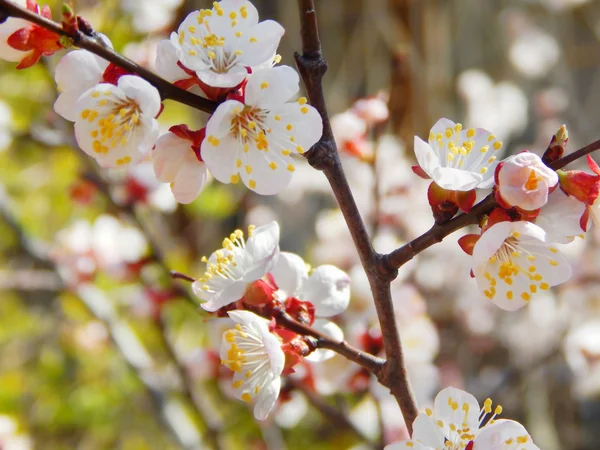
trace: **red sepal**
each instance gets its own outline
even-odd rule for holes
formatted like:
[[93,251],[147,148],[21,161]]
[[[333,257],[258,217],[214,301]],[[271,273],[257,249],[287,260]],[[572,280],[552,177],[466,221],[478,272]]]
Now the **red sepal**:
[[104,72],[102,76],[102,79],[104,82],[112,84],[116,86],[118,85],[118,81],[122,76],[127,75],[132,75],[133,73],[126,70],[121,67],[116,65],[112,63],[109,63]]
[[429,175],[418,165],[413,165],[415,166],[411,166],[412,171],[417,175],[422,178],[428,180],[430,179]]
[[444,223],[451,219],[457,213],[459,208],[456,196],[455,191],[446,190],[442,188],[434,182],[429,184],[428,193],[428,200],[431,207],[435,222],[438,224]]
[[476,199],[476,193],[474,189],[469,191],[456,191],[456,197],[457,203],[461,211],[468,213],[471,209]]
[[202,162],[202,159],[200,150],[203,139],[204,140],[206,132],[205,127],[195,131],[190,129],[186,124],[181,124],[179,125],[175,125],[170,128],[169,131],[177,136],[182,139],[190,141],[192,150],[193,150],[198,160]]
[[284,304],[286,312],[296,320],[301,323],[309,325],[313,324],[315,317],[315,308],[313,304],[309,302],[300,300],[293,297],[289,297],[285,300]]
[[268,274],[264,278],[255,281],[248,285],[244,293],[244,302],[248,305],[256,306],[270,304],[273,300],[273,293],[278,290],[278,288],[274,281],[273,277]]
[[481,235],[475,234],[468,234],[458,239],[458,243],[462,250],[468,255],[472,256],[473,249],[478,240],[480,239]]
[[590,206],[586,207],[581,217],[580,216],[580,221],[579,223],[581,228],[585,233],[587,230],[590,219]]

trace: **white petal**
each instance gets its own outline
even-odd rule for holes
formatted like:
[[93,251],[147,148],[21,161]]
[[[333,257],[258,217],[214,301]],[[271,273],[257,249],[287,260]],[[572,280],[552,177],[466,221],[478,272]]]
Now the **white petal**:
[[276,106],[279,106],[288,101],[299,92],[299,77],[296,71],[292,68],[288,66],[279,66],[277,67],[264,69],[254,72],[249,78],[246,86],[245,101],[248,105],[256,106],[265,109],[270,109]]
[[432,179],[434,175],[434,171],[440,167],[440,163],[439,158],[437,154],[430,145],[415,135],[414,142],[414,147],[415,155],[417,159],[419,165]]
[[118,86],[124,93],[127,97],[137,102],[143,114],[154,119],[158,114],[161,106],[161,100],[160,95],[157,89],[145,80],[137,76],[130,75],[126,75],[119,78]]
[[197,70],[196,74],[201,81],[209,86],[213,87],[232,88],[242,83],[248,74],[247,70],[242,66],[234,66],[225,73],[217,73],[209,69],[203,70]]
[[[456,123],[449,119],[445,118],[440,118],[434,125],[431,129],[431,133],[434,133],[435,135],[440,134],[444,134],[445,130],[449,128],[454,128],[456,125]],[[432,143],[431,141],[430,144]]]
[[473,430],[478,429],[480,408],[478,403],[474,396],[469,393],[453,387],[447,387],[438,393],[434,402],[434,414],[436,420],[442,420],[444,425],[443,429],[448,439],[451,435],[450,424],[466,426]]
[[204,139],[201,145],[201,156],[211,174],[219,181],[226,184],[231,183],[233,178],[238,172],[236,165],[237,156],[241,150],[239,141],[227,135],[219,139],[219,144],[216,146]]
[[575,198],[566,194],[560,189],[556,189],[549,197],[548,202],[541,210],[535,221],[536,225],[540,226],[548,235],[548,240],[552,242],[563,243],[568,243],[573,241],[574,237],[583,234],[580,224],[580,219],[586,208],[586,205]]
[[75,113],[75,106],[80,97],[84,91],[81,92],[77,90],[71,90],[60,93],[53,106],[54,110],[61,116],[65,119],[75,123],[77,117]]
[[480,174],[459,169],[446,167],[435,167],[431,176],[438,185],[444,189],[462,191],[468,191],[474,189],[482,182],[483,178]]
[[220,308],[241,299],[248,284],[243,281],[234,281],[227,285],[224,290],[213,293],[209,293],[201,289],[204,283],[197,281],[191,284],[194,292],[200,299],[206,301],[200,305],[205,311],[214,312]]
[[[276,151],[260,152],[252,142],[248,153],[241,153],[241,160],[246,170],[241,170],[240,174],[244,183],[248,188],[261,195],[273,195],[279,193],[288,185],[291,180],[295,167],[292,163],[287,165],[275,162]],[[280,162],[283,158],[277,158]],[[274,161],[276,165],[271,165]]]
[[265,420],[270,412],[273,408],[277,400],[280,391],[281,381],[279,376],[262,388],[257,397],[257,401],[254,407],[254,417],[258,420]]
[[278,288],[284,292],[286,296],[295,296],[302,285],[308,278],[308,272],[307,265],[301,257],[295,254],[281,251],[277,262],[271,271],[270,271],[276,283]]
[[495,224],[483,233],[473,249],[473,257],[476,264],[485,263],[492,257],[501,246],[512,231],[513,229],[511,223],[507,221]]
[[[301,105],[297,102],[290,102],[276,108],[272,108],[271,113],[266,121],[267,127],[272,129],[272,134],[269,135],[269,140],[271,147],[277,151],[288,149],[302,153],[308,150],[321,138],[323,126],[321,117],[315,108],[307,104]],[[280,120],[275,120],[276,115],[280,117]]]
[[526,429],[520,423],[510,420],[499,419],[492,424],[485,426],[477,435],[473,443],[473,450],[540,450],[533,442]]
[[156,71],[163,78],[172,83],[181,80],[191,77],[177,64],[179,60],[178,61],[177,49],[170,40],[162,40],[157,47],[157,53],[155,65]]
[[103,74],[109,64],[107,61],[85,50],[76,50],[65,54],[58,63],[55,69],[55,80],[59,90],[64,92],[75,90],[81,94],[96,84],[101,82]]
[[[313,323],[312,328],[323,333],[338,342],[344,341],[344,334],[341,328],[335,323],[325,319],[321,319],[317,318]],[[327,360],[337,355],[334,351],[326,349],[317,349],[309,355],[305,357],[306,360],[314,362],[319,362]]]
[[327,317],[339,314],[347,308],[350,298],[350,279],[345,272],[332,265],[323,265],[316,268],[309,278],[307,282],[303,285],[299,294],[301,298],[310,302],[315,306],[315,315],[322,317]]
[[432,447],[435,449],[441,449],[445,447],[445,438],[444,433],[431,417],[421,413],[416,418],[413,423],[413,433],[412,438],[420,442],[428,447]]
[[411,441],[405,441],[393,443],[388,445],[384,447],[384,450],[435,450],[435,448],[426,446],[417,441]]
[[279,45],[280,40],[285,31],[281,25],[274,21],[270,20],[266,20],[251,28],[244,37],[238,42],[238,48],[242,51],[242,55],[238,59],[240,65],[249,66],[256,66],[268,60],[272,59]]
[[278,223],[274,221],[270,223],[255,229],[252,236],[248,240],[246,244],[246,251],[253,264],[249,267],[244,279],[248,282],[253,281],[262,277],[273,268],[277,261],[279,254],[279,241],[280,231]]

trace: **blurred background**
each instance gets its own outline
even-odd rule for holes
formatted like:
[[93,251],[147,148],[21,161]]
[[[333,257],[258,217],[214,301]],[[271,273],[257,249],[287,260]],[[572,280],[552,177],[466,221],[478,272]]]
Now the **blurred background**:
[[[376,353],[382,347],[369,289],[347,231],[323,175],[303,164],[288,189],[276,198],[256,196],[241,186],[210,184],[192,205],[176,205],[168,186],[156,182],[149,161],[126,172],[101,170],[74,144],[72,126],[51,109],[57,95],[52,73],[61,52],[29,69],[18,72],[11,63],[0,62],[0,449],[191,449],[220,447],[227,449],[376,448],[407,436],[396,402],[373,379],[338,356],[322,364],[306,364],[284,384],[279,406],[265,423],[256,423],[245,405],[233,400],[227,386],[229,374],[219,367],[218,344],[222,323],[197,310],[186,283],[169,278],[169,268],[197,277],[203,272],[202,255],[209,255],[234,228],[278,220],[282,228],[281,250],[298,252],[310,265],[336,264],[352,276],[352,301],[348,312],[337,319],[351,343]],[[505,155],[528,149],[541,154],[560,124],[568,125],[570,151],[597,139],[600,127],[600,1],[589,0],[317,0],[324,54],[330,65],[324,88],[346,171],[378,251],[388,251],[423,233],[433,224],[426,196],[427,183],[411,174],[413,135],[425,137],[439,117],[489,129],[504,141]],[[542,450],[596,450],[600,441],[600,232],[594,228],[584,237],[564,247],[574,266],[574,278],[515,313],[502,312],[483,299],[469,275],[470,260],[455,243],[465,229],[418,256],[403,269],[392,287],[410,371],[420,406],[428,406],[439,389],[450,384],[473,393],[481,402],[489,396],[504,407],[503,417],[521,421]],[[212,6],[208,1],[158,0],[72,1],[76,11],[112,40],[115,49],[152,69],[157,43],[168,36],[191,10]],[[294,65],[293,52],[300,50],[298,12],[294,1],[255,0],[261,19],[274,18],[287,29],[280,47],[283,64]],[[208,116],[169,101],[160,119],[164,131],[178,122],[200,128]],[[57,18],[61,2],[48,0]]]

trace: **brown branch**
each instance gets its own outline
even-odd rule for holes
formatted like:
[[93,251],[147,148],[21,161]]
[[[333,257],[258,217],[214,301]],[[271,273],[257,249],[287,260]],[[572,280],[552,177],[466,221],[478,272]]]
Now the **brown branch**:
[[376,253],[372,246],[364,223],[358,209],[342,167],[327,112],[322,83],[322,79],[327,69],[327,64],[322,56],[314,0],[298,0],[300,12],[302,47],[302,54],[295,54],[297,66],[306,88],[307,93],[313,107],[317,109],[323,120],[323,137],[305,154],[311,166],[324,172],[330,184],[348,227],[370,284],[384,340],[384,347],[387,359],[386,363],[375,373],[381,383],[389,388],[398,402],[410,432],[412,423],[418,412],[415,400],[407,379],[402,348],[390,293],[390,283],[397,275],[397,271],[382,263],[380,255]]
[[[384,256],[381,262],[385,267],[381,270],[389,270],[398,269],[421,252],[435,244],[441,242],[445,237],[454,232],[469,225],[478,223],[482,217],[489,213],[497,204],[492,194],[476,205],[468,214],[461,214],[447,222],[441,225],[435,225],[425,233],[412,241]],[[598,140],[565,156],[548,165],[553,169],[557,170],[562,168],[574,161],[595,151],[600,149],[600,140]]]
[[9,0],[0,0],[0,15],[25,19],[59,35],[70,38],[77,47],[84,49],[128,71],[136,74],[150,83],[159,91],[163,100],[170,99],[208,113],[212,113],[217,107],[216,103],[187,91],[176,86],[111,49],[93,37],[87,35],[80,31],[70,32],[63,30],[61,24],[45,18],[14,3]]

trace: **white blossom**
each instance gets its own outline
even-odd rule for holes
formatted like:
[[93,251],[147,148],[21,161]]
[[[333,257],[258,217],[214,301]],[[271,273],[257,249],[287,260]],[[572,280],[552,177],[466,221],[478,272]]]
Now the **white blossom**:
[[524,427],[517,422],[511,420],[495,419],[502,411],[502,407],[498,405],[493,409],[492,399],[487,399],[481,408],[475,397],[464,391],[451,387],[444,389],[436,396],[433,409],[427,408],[425,413],[419,414],[413,423],[413,434],[411,440],[394,443],[386,446],[384,450],[463,450],[467,448],[474,450],[539,450]]
[[288,185],[295,168],[291,154],[302,154],[318,141],[322,133],[322,120],[316,109],[306,104],[306,98],[302,97],[295,102],[287,102],[299,91],[299,75],[288,65],[256,71],[249,77],[245,92],[244,103],[236,100],[229,100],[222,103],[208,121],[206,128],[206,136],[201,147],[201,155],[213,176],[222,183],[237,183],[241,178],[245,185],[259,194],[266,195],[276,194]]
[[254,68],[264,63],[272,61],[280,40],[284,33],[284,29],[276,21],[268,20],[258,23],[258,10],[247,0],[223,0],[215,3],[211,10],[205,9],[190,13],[178,28],[178,32],[171,33],[171,41],[176,48],[179,60],[185,67],[196,72],[199,79],[210,87],[232,88],[240,84],[248,74],[247,67]]
[[538,291],[543,291],[568,280],[571,275],[571,268],[567,260],[549,240],[544,230],[529,221],[496,223],[483,233],[473,248],[473,273],[481,292],[496,305],[505,310],[512,311],[519,309],[526,305]]
[[99,84],[85,92],[78,100],[76,106],[75,134],[79,145],[87,154],[95,158],[101,167],[117,167],[139,162],[151,149],[155,143],[159,131],[156,119],[161,107],[161,100],[158,91],[146,81],[136,76],[127,75],[120,78],[117,86],[106,83]]
[[493,186],[495,168],[498,163],[495,153],[502,148],[502,144],[496,137],[486,130],[479,128],[463,129],[461,124],[456,124],[448,119],[440,119],[431,129],[428,143],[416,136],[414,142],[415,152],[419,165],[432,180],[444,189],[462,191],[467,191],[477,188],[483,189]]
[[[76,112],[76,104],[82,94],[99,83],[103,82],[103,75],[109,64],[106,60],[92,53],[85,50],[76,50],[68,53],[59,61],[55,69],[55,78],[59,95],[54,104],[54,110],[64,118],[70,121],[75,122],[77,118]],[[112,47],[111,42],[107,38],[103,36],[103,40],[108,46]]]
[[205,275],[194,282],[192,286],[194,293],[205,302],[201,305],[205,310],[213,312],[222,307],[241,299],[248,285],[254,281],[259,280],[271,270],[279,257],[279,226],[276,221],[257,228],[250,226],[248,230],[248,240],[244,240],[244,233],[239,229],[223,240],[223,248],[214,252],[209,258],[202,258],[207,265]]
[[277,336],[270,332],[268,326],[269,322],[249,311],[236,310],[228,312],[230,318],[236,322],[236,327],[228,330],[223,334],[220,354],[221,362],[234,372],[233,383],[232,383],[236,397],[248,403],[254,402],[254,415],[257,420],[265,420],[274,406],[279,394],[281,383],[281,375],[285,362],[285,355],[281,348],[281,343]]
[[583,231],[581,227],[580,220],[586,208],[585,204],[574,197],[566,194],[561,189],[557,189],[549,195],[547,204],[541,208],[540,213],[536,218],[535,223],[547,233],[549,241],[563,244],[572,242],[577,235],[583,237]]
[[507,158],[502,162],[497,174],[498,193],[503,201],[509,206],[515,206],[527,211],[532,211],[540,208],[547,203],[550,190],[558,183],[558,176],[555,171],[546,166],[538,155],[525,151]]

